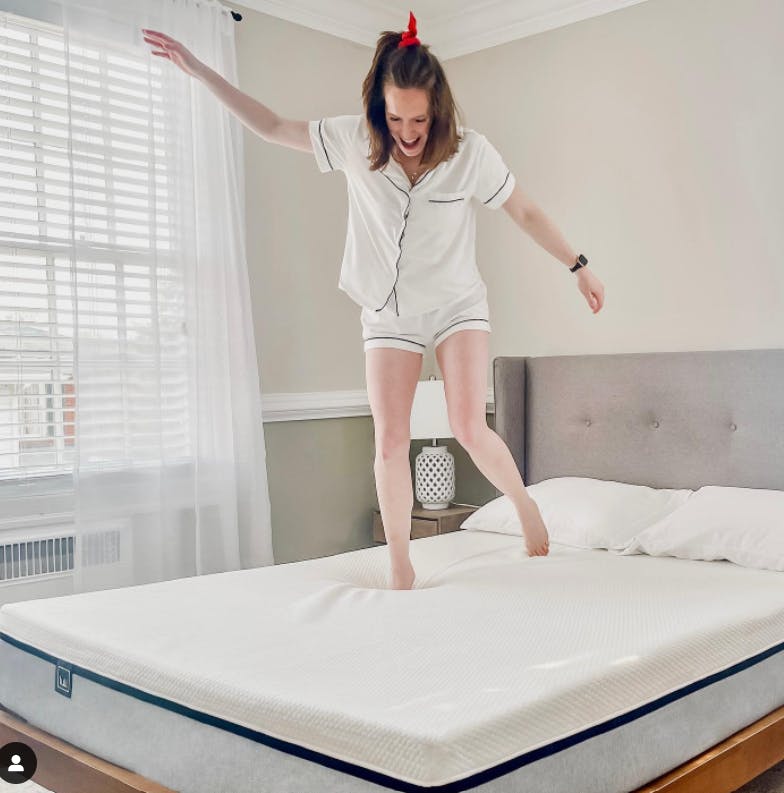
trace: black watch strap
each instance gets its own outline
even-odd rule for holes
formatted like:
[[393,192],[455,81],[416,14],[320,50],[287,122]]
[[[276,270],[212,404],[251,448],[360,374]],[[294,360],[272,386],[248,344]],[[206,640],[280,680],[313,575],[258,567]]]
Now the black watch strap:
[[569,268],[571,272],[574,272],[583,266],[587,265],[588,261],[586,257],[580,253],[574,266]]

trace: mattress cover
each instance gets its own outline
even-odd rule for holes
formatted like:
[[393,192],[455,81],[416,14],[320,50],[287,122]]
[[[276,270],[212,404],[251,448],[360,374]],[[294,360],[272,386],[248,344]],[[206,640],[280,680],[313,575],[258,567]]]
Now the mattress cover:
[[5,641],[22,643],[109,680],[312,751],[413,784],[431,786],[447,784],[558,743],[563,745],[623,716],[630,717],[748,659],[784,648],[784,589],[780,572],[744,568],[727,561],[704,562],[578,549],[552,543],[549,557],[527,557],[520,537],[468,530],[412,541],[409,550],[418,576],[411,591],[388,590],[388,549],[383,546],[299,562],[5,605],[0,610],[0,634]]

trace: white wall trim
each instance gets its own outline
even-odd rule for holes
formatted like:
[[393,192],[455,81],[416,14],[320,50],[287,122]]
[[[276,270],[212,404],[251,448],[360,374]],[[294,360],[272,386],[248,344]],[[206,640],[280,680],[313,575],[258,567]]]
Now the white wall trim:
[[[316,392],[281,393],[263,394],[262,399],[263,422],[272,422],[365,416],[371,415],[366,389],[357,390]],[[486,400],[488,413],[494,413],[494,394],[492,388],[488,388]]]

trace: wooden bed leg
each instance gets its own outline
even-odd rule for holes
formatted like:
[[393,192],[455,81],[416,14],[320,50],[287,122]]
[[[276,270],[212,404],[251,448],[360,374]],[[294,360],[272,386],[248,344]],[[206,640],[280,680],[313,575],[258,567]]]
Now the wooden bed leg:
[[33,726],[0,705],[0,746],[13,742],[21,742],[31,747],[36,754],[38,765],[32,781],[57,793],[177,793],[169,788],[92,755],[48,733]]
[[698,756],[632,793],[731,793],[784,759],[784,705]]

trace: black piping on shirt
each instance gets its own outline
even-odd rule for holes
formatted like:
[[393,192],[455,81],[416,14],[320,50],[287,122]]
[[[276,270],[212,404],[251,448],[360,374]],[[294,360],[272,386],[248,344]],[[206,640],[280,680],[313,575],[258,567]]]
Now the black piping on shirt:
[[[391,295],[395,293],[395,305],[396,315],[399,316],[399,309],[395,287],[399,278],[399,262],[402,255],[402,242],[407,224],[407,219],[411,202],[410,197],[410,193],[400,188],[387,174],[382,173],[390,182],[397,189],[404,193],[408,199],[408,204],[404,211],[404,224],[398,242],[399,254],[396,263],[396,277],[391,291],[383,305],[374,311],[381,311],[387,304]],[[420,182],[418,182],[413,185],[414,186]]]
[[334,171],[334,169],[332,165],[326,148],[324,142],[322,132],[322,126],[324,119],[319,120],[319,136],[323,150],[328,162],[330,169]]
[[501,186],[490,198],[482,203],[487,204],[501,191],[508,181],[510,174],[509,170]]
[[[410,192],[406,191],[401,188],[386,174],[382,173],[390,182],[394,187],[407,195],[408,199],[408,204],[404,212],[404,225],[398,242],[399,254],[396,263],[396,277],[391,291],[381,308],[375,309],[376,312],[383,310],[393,293],[395,297],[396,315],[399,316],[399,309],[395,287],[399,278],[399,262],[402,255],[402,242],[407,224],[407,219],[410,206]],[[482,203],[487,204],[504,188],[508,181],[510,176],[510,171],[508,171],[502,184],[499,188],[490,198]],[[451,199],[443,201],[436,199],[429,199],[430,201],[442,203],[449,203],[465,199],[461,198]],[[427,175],[425,174],[411,187],[415,187]]]

